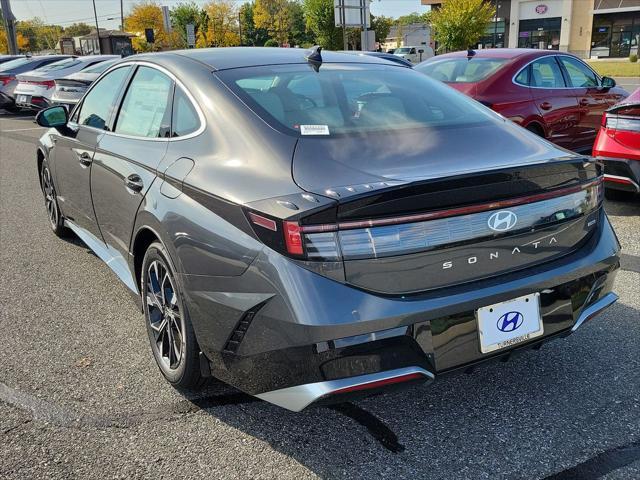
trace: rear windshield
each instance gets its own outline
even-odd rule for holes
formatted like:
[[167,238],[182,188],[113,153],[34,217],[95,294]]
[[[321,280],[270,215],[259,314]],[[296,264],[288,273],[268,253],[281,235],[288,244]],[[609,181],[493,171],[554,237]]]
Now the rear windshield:
[[40,72],[47,71],[54,71],[68,68],[77,64],[81,63],[79,59],[73,58],[68,58],[62,60],[45,65],[36,69],[36,71]]
[[84,69],[82,72],[85,73],[101,73],[103,72],[117,61],[121,59],[115,59],[113,60],[109,60],[103,61]]
[[495,72],[508,61],[508,59],[492,58],[477,58],[457,57],[425,62],[414,67],[414,69],[437,80],[452,83],[471,83],[483,80],[491,75]]
[[28,58],[19,58],[17,59],[11,60],[0,65],[0,72],[10,70],[21,66],[33,61],[32,59]]
[[492,116],[485,109],[461,94],[425,76],[403,67],[375,65],[323,64],[317,73],[310,65],[283,65],[234,69],[218,72],[218,76],[246,103],[268,123],[304,135],[329,135],[354,132],[389,131],[467,124],[488,121]]
[[407,47],[400,47],[402,48],[397,48],[394,52],[394,53],[399,54],[409,53],[411,50],[411,48]]

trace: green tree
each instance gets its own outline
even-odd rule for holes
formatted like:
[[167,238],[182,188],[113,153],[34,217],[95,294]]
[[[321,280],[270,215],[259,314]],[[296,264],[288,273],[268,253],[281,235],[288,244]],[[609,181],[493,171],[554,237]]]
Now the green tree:
[[254,21],[254,12],[255,2],[246,3],[241,6],[239,12],[239,17],[242,33],[241,44],[249,46],[263,46],[269,38],[267,30],[263,28],[256,28]]
[[69,26],[64,29],[64,36],[68,37],[72,37],[88,35],[92,31],[92,27],[86,23],[80,22],[82,23],[75,23]]
[[254,21],[256,27],[266,29],[271,37],[278,41],[280,45],[287,43],[289,39],[291,22],[289,4],[289,0],[255,0],[254,13]]
[[209,45],[218,47],[235,46],[240,44],[240,38],[238,32],[238,13],[234,3],[230,0],[211,0],[204,8],[208,16],[207,41]]
[[290,43],[294,46],[308,47],[313,45],[314,39],[311,33],[307,31],[305,18],[304,14],[304,10],[301,3],[297,0],[290,0],[288,4],[290,21]]
[[376,42],[384,43],[389,34],[394,22],[391,18],[383,16],[375,16],[371,15],[371,27],[375,32]]
[[495,7],[483,0],[447,0],[440,9],[430,12],[428,18],[433,30],[435,40],[439,43],[439,50],[447,51],[464,50],[477,43],[484,33],[489,23],[495,17]]
[[188,47],[186,27],[187,24],[194,24],[196,39],[201,31],[207,32],[207,14],[199,6],[192,1],[177,4],[170,12],[171,21],[173,29],[178,35],[178,40],[182,48]]
[[334,4],[333,0],[304,0],[303,5],[306,21],[307,29],[314,34],[316,43],[329,50],[339,50],[343,48],[343,37],[341,28],[335,26],[334,13]]
[[396,21],[398,25],[406,25],[418,23],[427,23],[428,19],[428,14],[419,14],[415,12],[410,14],[399,17]]

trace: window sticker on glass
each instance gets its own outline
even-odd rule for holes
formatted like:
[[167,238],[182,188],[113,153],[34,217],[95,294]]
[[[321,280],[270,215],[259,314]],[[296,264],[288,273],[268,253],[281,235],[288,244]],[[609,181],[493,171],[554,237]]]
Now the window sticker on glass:
[[300,125],[300,131],[301,135],[330,135],[329,129],[328,125]]

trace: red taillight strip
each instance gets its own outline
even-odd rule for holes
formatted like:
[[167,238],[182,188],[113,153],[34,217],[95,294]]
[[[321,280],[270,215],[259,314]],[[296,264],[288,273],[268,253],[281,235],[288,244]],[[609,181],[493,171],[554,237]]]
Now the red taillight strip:
[[633,186],[636,190],[636,191],[640,191],[640,185],[639,185],[628,177],[617,176],[615,175],[605,174],[604,177],[605,181],[608,182],[623,184],[629,185]]
[[378,388],[400,383],[402,383],[417,380],[425,379],[429,378],[421,373],[412,373],[370,382],[346,387],[332,391],[329,395],[335,395],[353,392]]
[[597,179],[585,184],[572,187],[568,187],[548,192],[489,203],[481,204],[438,211],[383,219],[379,219],[360,221],[340,222],[336,224],[310,225],[301,227],[302,232],[309,233],[329,232],[333,231],[391,225],[416,222],[450,217],[475,213],[541,201],[574,193],[602,184],[602,176]]

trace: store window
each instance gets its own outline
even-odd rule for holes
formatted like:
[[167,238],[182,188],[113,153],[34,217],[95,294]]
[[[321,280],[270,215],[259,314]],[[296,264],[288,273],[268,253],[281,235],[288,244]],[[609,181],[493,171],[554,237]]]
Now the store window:
[[640,34],[640,12],[636,11],[634,12],[625,12],[606,14],[598,14],[594,15],[591,46],[591,56],[598,57],[604,57],[623,58],[628,57],[631,53],[636,51],[637,45],[637,39]]
[[519,23],[518,48],[533,48],[549,50],[558,50],[560,42],[561,21],[561,17],[548,18],[527,20],[521,20]]

